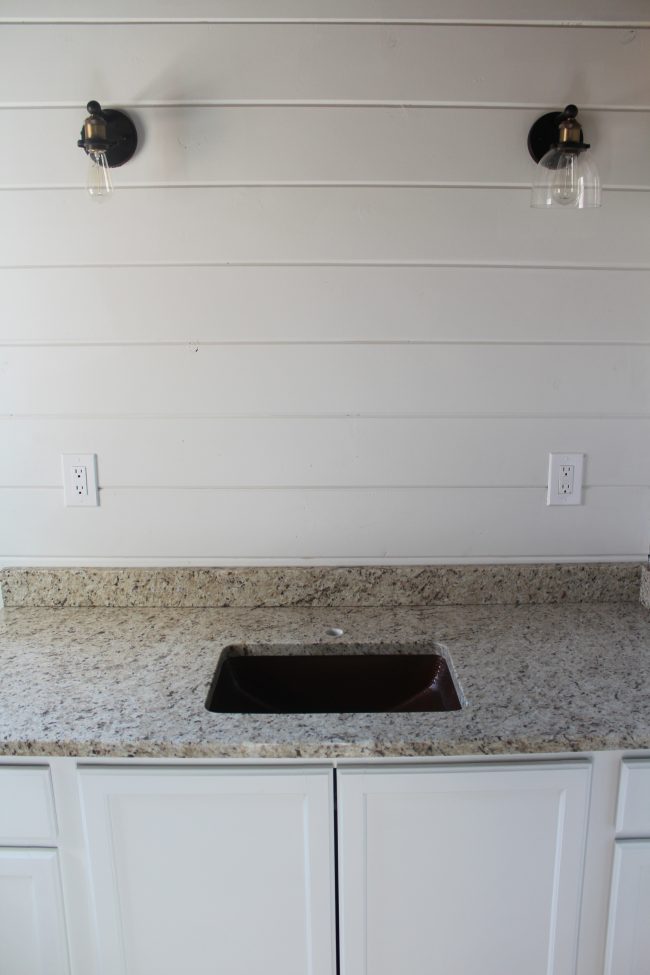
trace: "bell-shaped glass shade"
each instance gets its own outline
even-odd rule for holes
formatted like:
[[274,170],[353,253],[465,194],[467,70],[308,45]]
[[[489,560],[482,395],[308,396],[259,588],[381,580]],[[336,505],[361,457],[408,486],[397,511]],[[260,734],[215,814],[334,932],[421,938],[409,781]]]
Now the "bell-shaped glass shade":
[[567,209],[597,207],[601,206],[601,190],[598,170],[588,149],[578,150],[554,146],[539,161],[535,180],[532,187],[531,206],[537,208],[560,207]]

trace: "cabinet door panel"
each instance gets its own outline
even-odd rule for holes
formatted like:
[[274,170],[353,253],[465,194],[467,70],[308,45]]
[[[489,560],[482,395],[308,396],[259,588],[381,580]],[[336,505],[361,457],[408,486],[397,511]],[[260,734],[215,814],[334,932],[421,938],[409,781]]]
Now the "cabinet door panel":
[[610,909],[606,963],[606,975],[647,975],[650,970],[650,840],[625,840],[616,842]]
[[575,965],[590,766],[573,763],[568,766],[551,765],[447,766],[407,770],[343,771],[339,779],[339,869],[341,896],[341,950],[343,975],[392,975],[399,970],[414,975],[498,975],[520,972],[530,975],[572,975]]
[[0,843],[9,845],[20,844],[23,848],[32,844],[48,843],[55,844],[57,831],[50,774],[50,768],[34,766],[0,766]]
[[69,969],[57,855],[55,850],[27,850],[18,849],[0,849],[0,975],[68,975]]
[[636,837],[647,836],[650,832],[650,761],[642,759],[630,759],[622,761],[617,809],[616,826],[617,833],[625,833]]
[[81,775],[87,839],[95,899],[100,973],[111,975],[128,971],[129,975],[172,975],[222,971],[232,975],[306,975],[332,975],[334,962],[333,931],[333,869],[331,801],[331,774],[328,770],[224,771],[206,768],[138,770],[84,770]]

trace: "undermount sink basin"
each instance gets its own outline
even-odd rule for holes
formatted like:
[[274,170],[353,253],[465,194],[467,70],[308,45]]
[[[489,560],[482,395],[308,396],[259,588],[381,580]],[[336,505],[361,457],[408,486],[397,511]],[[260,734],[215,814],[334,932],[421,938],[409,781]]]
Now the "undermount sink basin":
[[207,710],[224,713],[342,713],[448,711],[461,709],[461,703],[446,658],[437,652],[374,652],[329,653],[315,652],[314,646],[301,653],[250,653],[247,647],[232,646],[225,649],[218,665],[206,703]]

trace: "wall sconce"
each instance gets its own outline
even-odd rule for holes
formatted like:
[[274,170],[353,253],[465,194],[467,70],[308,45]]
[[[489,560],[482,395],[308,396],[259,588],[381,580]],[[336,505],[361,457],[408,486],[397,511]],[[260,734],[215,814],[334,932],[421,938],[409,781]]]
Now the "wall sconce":
[[588,208],[601,206],[601,190],[598,170],[589,151],[590,146],[584,142],[582,128],[576,118],[579,109],[574,105],[568,105],[562,113],[546,113],[534,123],[528,134],[528,148],[532,157],[538,164],[538,171],[532,186],[531,206],[537,208],[561,207],[566,208]]
[[102,109],[98,101],[90,101],[87,105],[88,116],[85,120],[77,145],[85,150],[89,158],[86,189],[93,200],[100,202],[110,197],[113,192],[113,186],[110,169],[123,165],[133,156],[137,146],[137,132],[131,119],[123,112],[113,109]]

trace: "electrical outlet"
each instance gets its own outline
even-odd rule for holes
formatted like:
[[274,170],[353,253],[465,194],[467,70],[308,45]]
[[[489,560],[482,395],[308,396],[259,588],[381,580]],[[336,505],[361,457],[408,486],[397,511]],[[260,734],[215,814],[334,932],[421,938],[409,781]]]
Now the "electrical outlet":
[[550,453],[549,458],[547,500],[547,505],[582,505],[582,487],[584,454],[564,454]]
[[96,458],[96,454],[80,455],[62,454],[63,483],[64,487],[64,506],[95,506],[99,504],[98,498]]
[[574,485],[575,467],[571,464],[564,464],[560,466],[558,478],[558,493],[561,495],[569,495],[573,494]]
[[88,487],[87,466],[72,466],[72,484],[75,497],[79,499],[86,498],[88,497]]

